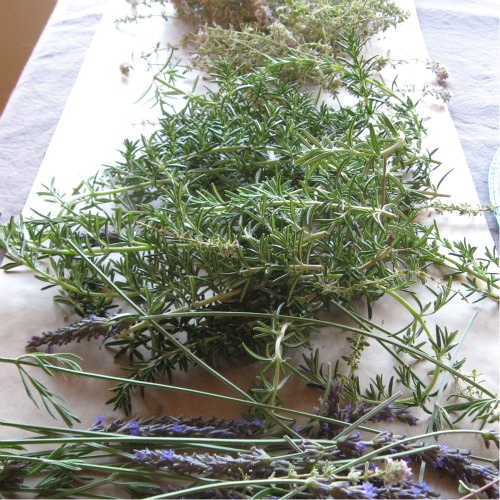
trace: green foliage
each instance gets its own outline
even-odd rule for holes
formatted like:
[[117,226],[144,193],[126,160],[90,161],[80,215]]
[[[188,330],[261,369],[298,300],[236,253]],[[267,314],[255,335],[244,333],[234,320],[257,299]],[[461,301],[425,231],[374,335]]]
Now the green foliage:
[[[58,207],[56,213],[42,214],[3,226],[0,242],[10,257],[5,269],[21,265],[30,267],[47,287],[58,286],[58,299],[84,317],[80,331],[78,325],[52,333],[59,343],[95,333],[131,360],[132,380],[153,381],[178,369],[187,370],[192,362],[216,363],[251,355],[264,367],[254,390],[260,400],[278,402],[278,393],[292,368],[282,363],[290,349],[309,344],[318,314],[325,310],[350,315],[361,327],[350,336],[351,354],[343,358],[351,370],[347,378],[354,378],[364,349],[369,348],[368,333],[382,330],[359,315],[359,304],[371,304],[387,293],[414,318],[398,332],[383,332],[403,350],[418,359],[429,341],[439,363],[429,384],[417,376],[396,351],[390,350],[397,362],[396,372],[412,395],[405,403],[423,405],[431,394],[454,337],[443,328],[433,337],[424,319],[452,299],[451,282],[428,286],[430,263],[448,267],[450,274],[465,274],[468,293],[495,298],[499,287],[490,268],[492,251],[481,261],[474,260],[475,247],[442,239],[435,224],[425,227],[416,217],[438,194],[430,175],[439,164],[421,148],[425,130],[412,102],[375,79],[376,59],[362,59],[362,45],[353,32],[342,41],[348,55],[341,79],[355,101],[335,108],[318,102],[319,96],[302,92],[297,85],[280,79],[280,66],[274,63],[246,74],[222,61],[212,75],[219,87],[203,94],[185,93],[165,80],[166,93],[182,95],[186,106],[176,113],[161,101],[163,115],[155,133],[136,142],[126,141],[120,162],[78,186],[71,196],[61,196],[53,185],[40,194]],[[113,403],[130,412],[133,385],[119,384]],[[435,300],[424,305],[411,289],[415,282],[425,283]],[[131,314],[105,317],[124,299],[138,307]],[[381,378],[366,394],[370,400],[387,396]],[[416,306],[411,305],[399,292],[406,292]],[[166,78],[176,78],[176,72],[168,68]],[[423,334],[421,344],[413,342]]]

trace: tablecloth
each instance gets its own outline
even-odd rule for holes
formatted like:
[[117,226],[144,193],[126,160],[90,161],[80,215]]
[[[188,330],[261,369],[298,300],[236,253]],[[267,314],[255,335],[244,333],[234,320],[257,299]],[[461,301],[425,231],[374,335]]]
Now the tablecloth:
[[83,1],[59,0],[12,94],[0,119],[0,222],[4,223],[13,215],[18,217],[23,208],[35,178],[69,95],[77,77],[106,5],[106,0],[87,0]]
[[[500,4],[495,0],[415,0],[420,25],[427,47],[430,58],[441,62],[449,71],[449,86],[452,96],[448,106],[481,202],[486,204],[490,199],[488,186],[489,170],[500,144]],[[498,225],[489,213],[487,220],[492,235],[498,240]],[[500,191],[499,176],[492,176],[490,189],[497,193]]]

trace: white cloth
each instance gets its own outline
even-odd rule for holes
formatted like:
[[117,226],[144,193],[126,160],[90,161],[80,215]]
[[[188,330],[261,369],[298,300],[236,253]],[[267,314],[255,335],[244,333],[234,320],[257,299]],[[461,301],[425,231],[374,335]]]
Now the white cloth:
[[5,223],[12,215],[17,216],[21,213],[37,173],[90,44],[105,7],[106,0],[87,0],[83,1],[59,0],[8,102],[0,120],[0,223]]
[[[420,25],[430,58],[439,61],[449,69],[449,88],[453,95],[448,107],[456,128],[481,203],[488,203],[490,199],[488,187],[488,172],[500,143],[500,5],[497,0],[415,0],[416,7]],[[487,215],[488,224],[494,238],[498,241],[498,226],[491,215]],[[500,186],[496,186],[496,191],[500,192]]]

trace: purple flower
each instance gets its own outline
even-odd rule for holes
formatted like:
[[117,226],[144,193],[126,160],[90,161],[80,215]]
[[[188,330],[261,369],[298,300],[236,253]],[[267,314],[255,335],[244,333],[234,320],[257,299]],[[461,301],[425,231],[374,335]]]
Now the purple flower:
[[135,436],[140,436],[141,434],[141,430],[139,424],[136,420],[131,420],[129,423],[129,429],[130,435]]
[[424,494],[431,491],[430,487],[429,487],[425,481],[420,485],[416,484],[415,484],[411,486],[410,492],[415,495],[419,495],[424,493]]
[[184,427],[178,422],[174,422],[172,426],[172,432],[175,434],[183,434],[184,432]]
[[160,466],[167,464],[171,465],[172,463],[176,462],[179,458],[172,449],[152,450],[147,449],[141,450],[134,450],[134,461],[138,463]]
[[443,444],[439,444],[441,445],[438,445],[438,451],[441,453],[448,453],[449,451],[449,447]]
[[101,426],[105,419],[105,416],[101,415],[98,415],[100,416],[97,416],[93,425],[94,426]]
[[431,489],[428,484],[424,481],[423,481],[421,485],[422,492],[423,491],[427,492],[431,491]]
[[134,453],[134,461],[140,463],[146,463],[150,462],[154,459],[155,455],[155,453],[146,448],[147,449],[141,450],[135,450]]
[[254,435],[259,432],[263,424],[260,420],[252,421],[248,421],[241,419],[234,419],[215,418],[205,419],[201,417],[182,418],[178,418],[170,416],[163,416],[159,417],[146,417],[135,420],[114,419],[108,426],[104,427],[99,422],[90,429],[101,432],[120,433],[130,435],[138,435],[146,437],[153,436],[183,436],[192,435],[210,437],[223,437],[227,438],[242,437],[249,437]]
[[164,461],[168,462],[172,462],[175,456],[173,449],[169,449],[167,450],[162,450],[161,453],[161,459]]
[[368,482],[363,482],[362,487],[363,485],[363,491],[365,495],[365,498],[377,498],[378,493],[377,489],[372,483]]
[[324,435],[328,435],[329,433],[330,428],[330,424],[326,422],[322,422],[320,425],[321,433]]
[[362,435],[357,432],[352,432],[349,436],[343,437],[338,439],[337,444],[338,450],[342,452],[344,455],[349,456],[360,457],[366,446],[365,443],[361,442]]
[[[53,331],[43,332],[41,336],[33,336],[27,344],[27,350],[35,350],[42,346],[46,346],[47,352],[51,352],[55,346],[61,346],[66,345],[72,342],[80,342],[85,339],[89,341],[103,337],[109,337],[112,333],[112,331],[115,326],[112,318],[103,317],[99,317],[93,314],[79,321]],[[125,320],[121,323],[128,325],[131,320]]]
[[[355,422],[361,418],[375,406],[366,402],[347,402],[343,405],[343,387],[341,383],[338,379],[332,379],[330,390],[326,398],[321,399],[323,411],[322,416],[345,422]],[[379,421],[392,422],[396,419],[411,426],[417,425],[418,419],[412,416],[407,408],[396,408],[395,404],[392,403],[374,415],[373,419]],[[324,423],[319,427],[320,436],[325,437],[330,439],[335,437],[344,427],[331,423]],[[308,436],[307,432],[312,432],[315,438],[318,430],[318,426],[305,425],[300,431],[303,435]],[[319,411],[316,407],[313,412],[318,413]]]
[[418,418],[417,418],[410,414],[408,409],[406,408],[400,408],[393,411],[396,418],[400,421],[409,425],[410,426],[416,426],[418,423]]
[[481,466],[478,471],[480,476],[485,477],[487,477],[488,476],[490,472],[490,468],[489,467]]
[[442,468],[445,466],[446,462],[446,457],[442,456],[437,457],[437,458],[435,463],[437,468]]

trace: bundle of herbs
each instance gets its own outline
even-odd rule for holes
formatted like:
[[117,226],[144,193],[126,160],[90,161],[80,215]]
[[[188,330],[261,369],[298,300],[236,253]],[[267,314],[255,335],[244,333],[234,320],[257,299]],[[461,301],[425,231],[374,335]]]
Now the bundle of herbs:
[[[421,478],[412,478],[412,466],[451,475],[465,492],[484,491],[490,498],[497,496],[498,463],[430,440],[445,435],[480,434],[486,444],[499,441],[495,430],[445,430],[463,418],[488,426],[498,421],[498,395],[462,369],[465,360],[457,358],[463,336],[442,326],[431,330],[426,320],[456,297],[498,301],[497,250],[480,251],[465,240],[454,242],[442,237],[437,222],[426,223],[422,214],[456,209],[442,202],[435,154],[424,149],[425,128],[414,101],[377,77],[381,59],[363,57],[363,35],[349,29],[332,42],[337,51],[314,59],[314,68],[325,77],[333,75],[350,96],[339,100],[303,91],[299,84],[283,77],[284,68],[311,68],[311,55],[297,53],[285,59],[267,56],[255,70],[220,59],[210,63],[211,89],[186,91],[178,84],[182,71],[168,65],[155,79],[161,117],[155,131],[137,141],[125,141],[121,160],[77,186],[69,196],[59,193],[54,183],[39,194],[57,208],[51,213],[39,212],[1,227],[0,244],[7,254],[6,270],[27,266],[48,288],[57,287],[56,300],[81,316],[78,321],[32,338],[27,347],[38,352],[0,362],[16,364],[31,398],[36,390],[46,407],[71,425],[79,419],[27,368],[115,382],[111,404],[129,414],[134,411],[134,393],[156,387],[245,405],[244,419],[159,416],[104,423],[101,417],[89,431],[0,422],[4,425],[34,433],[36,437],[5,442],[1,456],[0,490],[54,497],[93,495],[116,498],[116,491],[100,493],[105,486],[136,498],[202,497],[373,498],[429,498],[437,495]],[[83,339],[114,350],[117,357],[128,358],[128,379],[81,371],[72,356],[53,352]],[[177,370],[189,371],[196,364],[237,393],[232,397],[164,384],[165,377],[175,383]],[[393,373],[386,378],[376,374],[368,384],[357,375],[371,344],[379,344],[393,357]],[[295,407],[296,401],[282,401],[285,388],[299,382],[321,391],[320,406],[310,414]],[[410,320],[391,331],[371,318],[372,307],[384,296]],[[390,421],[416,425],[411,408],[422,408],[432,415],[426,434],[409,438],[390,431]],[[240,389],[219,367],[251,359],[258,374]],[[334,344],[348,343],[349,349],[322,361],[314,338],[327,327]],[[388,425],[384,432],[363,425],[371,419]],[[21,452],[16,448],[51,444],[49,449]],[[443,404],[443,391],[451,385],[454,399]],[[424,362],[431,371],[423,372],[413,360]],[[431,299],[416,295],[417,284]]]

